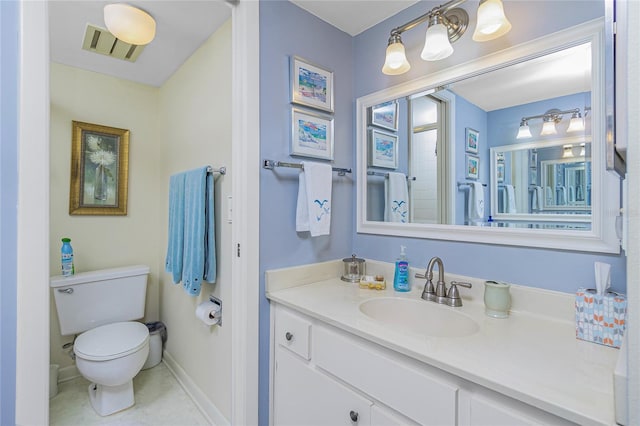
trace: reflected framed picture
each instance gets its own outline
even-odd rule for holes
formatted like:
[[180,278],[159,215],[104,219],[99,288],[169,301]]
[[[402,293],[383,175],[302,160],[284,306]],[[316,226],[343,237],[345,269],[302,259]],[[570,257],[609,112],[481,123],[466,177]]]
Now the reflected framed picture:
[[465,130],[465,151],[469,153],[478,154],[479,133],[480,132],[476,130],[468,127]]
[[397,131],[398,127],[398,101],[393,100],[372,107],[368,110],[369,114],[369,124],[393,131]]
[[505,164],[503,163],[498,163],[496,168],[496,172],[497,176],[496,175],[497,181],[497,182],[501,183],[504,182],[505,168]]
[[72,121],[72,143],[69,215],[127,215],[127,210],[129,136],[130,130],[116,128],[95,124]]
[[466,159],[465,176],[468,179],[479,179],[479,161],[480,161],[479,157],[471,155],[466,155]]
[[334,130],[333,125],[334,121],[333,117],[327,115],[301,109],[292,108],[292,116],[291,155],[329,160],[333,160],[334,144]]
[[398,135],[392,134],[375,129],[369,129],[369,166],[376,167],[394,169],[398,169]]
[[333,72],[311,62],[297,56],[290,56],[290,69],[291,102],[297,104],[319,109],[325,111],[333,113],[334,109],[333,102]]

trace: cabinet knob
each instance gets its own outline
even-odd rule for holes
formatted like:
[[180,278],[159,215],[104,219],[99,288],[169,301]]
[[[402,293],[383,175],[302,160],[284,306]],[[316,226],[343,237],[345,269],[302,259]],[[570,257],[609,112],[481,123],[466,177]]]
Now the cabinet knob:
[[358,421],[358,412],[351,410],[349,414],[351,421],[355,423],[356,422]]
[[291,341],[293,338],[293,334],[289,332],[286,332],[285,337],[285,338],[287,341]]

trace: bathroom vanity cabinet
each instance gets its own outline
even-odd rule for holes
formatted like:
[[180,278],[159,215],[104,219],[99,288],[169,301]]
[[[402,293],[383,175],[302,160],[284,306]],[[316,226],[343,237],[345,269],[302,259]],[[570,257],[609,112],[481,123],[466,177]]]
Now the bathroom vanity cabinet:
[[574,424],[566,420],[438,369],[291,309],[276,303],[272,307],[272,341],[273,345],[272,384],[272,417],[274,425],[330,425],[348,424],[369,425],[495,425]]

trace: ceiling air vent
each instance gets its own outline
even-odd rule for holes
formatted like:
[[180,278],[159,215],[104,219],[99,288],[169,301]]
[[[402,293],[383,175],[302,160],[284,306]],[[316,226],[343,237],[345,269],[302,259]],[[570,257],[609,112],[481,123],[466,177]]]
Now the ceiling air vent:
[[105,29],[88,24],[86,30],[83,43],[83,49],[89,51],[101,54],[126,61],[135,62],[143,50],[145,46],[141,45],[136,45],[130,44],[118,39]]

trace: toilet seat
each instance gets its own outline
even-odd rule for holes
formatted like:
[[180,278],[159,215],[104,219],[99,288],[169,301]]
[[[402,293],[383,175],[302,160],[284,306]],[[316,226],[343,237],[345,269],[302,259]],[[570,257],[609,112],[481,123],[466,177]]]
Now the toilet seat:
[[149,333],[147,327],[143,324],[138,322],[130,321],[103,325],[87,331],[78,336],[74,344],[74,351],[76,355],[84,359],[92,361],[101,361],[110,360],[126,356],[139,350],[149,341]]

